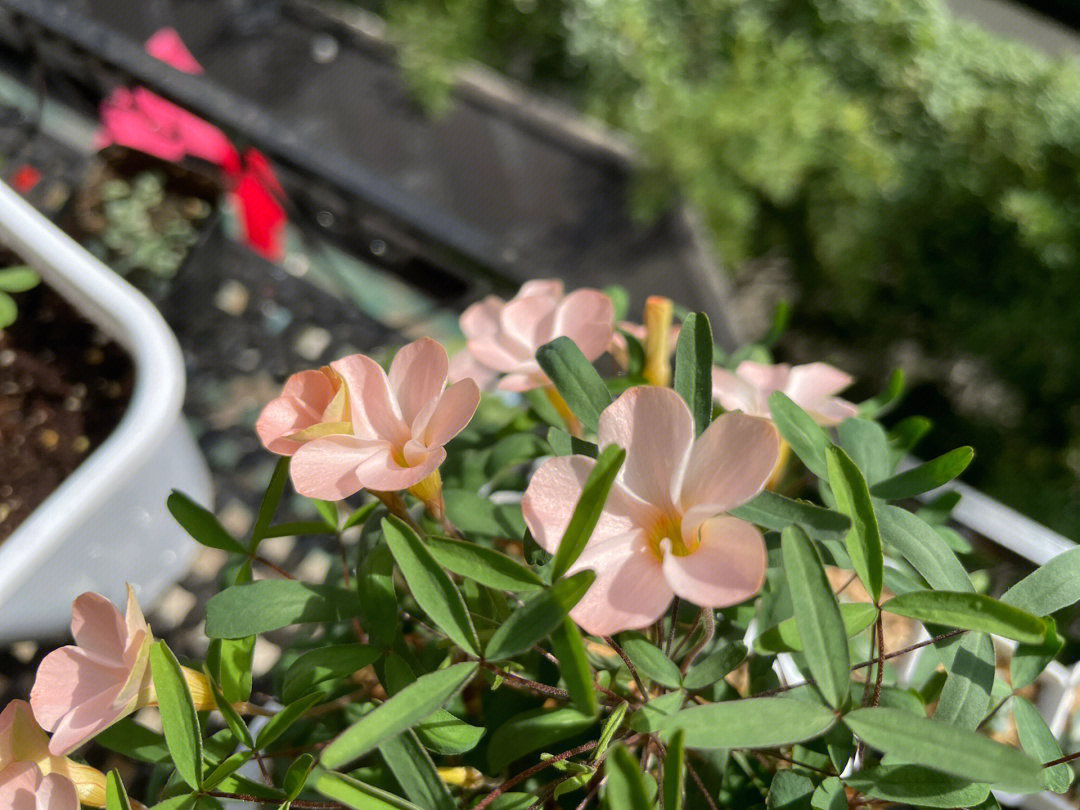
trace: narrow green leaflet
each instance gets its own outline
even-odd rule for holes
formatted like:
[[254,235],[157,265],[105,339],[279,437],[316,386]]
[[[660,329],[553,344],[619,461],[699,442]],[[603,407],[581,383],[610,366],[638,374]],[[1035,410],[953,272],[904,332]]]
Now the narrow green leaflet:
[[712,386],[713,342],[711,326],[707,317],[703,312],[688,314],[682,323],[676,348],[673,387],[687,403],[694,417],[696,432],[699,436],[709,425],[712,415]]
[[493,549],[471,542],[429,535],[426,539],[426,546],[438,563],[448,570],[458,575],[475,581],[494,589],[515,592],[535,591],[543,588],[543,581],[530,569],[513,559]]
[[1046,616],[1080,601],[1080,546],[1069,550],[1053,558],[1013,586],[1002,596],[1001,601],[1040,616]]
[[915,591],[898,596],[882,604],[882,609],[892,614],[904,616],[924,622],[985,632],[1028,643],[1036,644],[1042,642],[1048,628],[1044,620],[1023,610],[981,594],[945,591]]
[[680,687],[682,679],[679,669],[673,661],[643,635],[637,632],[623,632],[619,638],[619,643],[639,673],[653,681],[672,688]]
[[876,418],[887,413],[897,404],[905,389],[905,375],[902,369],[897,368],[893,371],[884,390],[874,397],[859,403],[860,414],[865,417]]
[[359,598],[355,592],[332,586],[312,585],[293,580],[263,580],[229,587],[212,597],[207,604],[206,634],[212,638],[236,639],[256,635],[296,624],[307,623],[327,623],[349,619],[360,614]]
[[824,706],[788,697],[764,697],[692,706],[660,720],[656,724],[656,730],[662,732],[684,729],[686,747],[690,749],[769,748],[787,745],[819,737],[831,728],[837,720],[835,712]]
[[1017,749],[996,742],[980,734],[912,714],[900,709],[876,707],[858,709],[846,715],[842,720],[855,734],[873,748],[894,756],[908,764],[920,765],[977,782],[986,782],[1011,792],[1026,793],[1041,791],[1041,764]]
[[804,411],[782,392],[776,391],[769,397],[769,405],[773,420],[778,430],[796,455],[817,478],[828,479],[828,470],[826,460],[826,451],[832,445],[825,431]]
[[106,810],[131,810],[130,802],[124,786],[116,770],[110,770],[106,777]]
[[581,633],[572,619],[566,617],[550,635],[552,649],[560,665],[560,671],[565,685],[577,709],[588,715],[595,715],[599,708],[592,669],[589,664]]
[[668,744],[663,771],[663,810],[682,810],[683,806],[686,769],[684,735],[683,731],[676,731],[672,736]]
[[380,543],[362,559],[358,568],[357,585],[365,627],[373,642],[383,647],[392,647],[400,630],[396,590],[394,579],[394,559],[388,547]]
[[745,645],[740,641],[726,644],[719,649],[713,651],[690,667],[682,681],[683,687],[691,691],[704,688],[715,683],[734,670],[746,659],[748,651]]
[[984,633],[970,633],[961,639],[951,664],[934,713],[935,720],[971,730],[976,729],[986,716],[991,704],[991,695],[995,674],[995,654],[992,640]]
[[465,662],[421,676],[415,682],[387,700],[370,713],[344,731],[323,750],[320,760],[325,767],[336,768],[351,763],[376,747],[385,740],[412,726],[449,702],[476,673],[478,666],[475,662]]
[[355,810],[427,810],[381,789],[341,773],[316,768],[309,782],[314,789],[323,796]]
[[296,758],[288,768],[282,782],[283,788],[291,800],[297,798],[303,789],[315,763],[315,759],[313,755],[306,753]]
[[732,515],[770,530],[781,531],[791,525],[799,525],[814,539],[840,539],[851,529],[852,522],[847,516],[832,510],[803,501],[791,499],[766,490],[750,501],[730,511]]
[[1051,660],[1055,659],[1064,646],[1065,640],[1058,632],[1053,618],[1047,618],[1048,631],[1045,639],[1039,645],[1019,644],[1014,651],[1010,665],[1010,682],[1014,690],[1019,690],[1032,683],[1041,675]]
[[487,756],[491,773],[497,773],[517,759],[534,751],[545,749],[552,744],[585,731],[596,723],[595,717],[570,708],[563,708],[551,710],[541,708],[515,715],[491,734],[487,748]]
[[166,503],[171,514],[190,536],[203,545],[232,553],[247,555],[246,551],[235,538],[225,530],[213,513],[196,503],[186,495],[174,489],[168,497]]
[[[279,459],[276,464],[269,483],[260,504],[251,532],[251,548],[255,549],[264,538],[282,498],[288,478],[290,458],[286,456]],[[327,521],[330,530],[336,528],[336,523],[332,521]]]
[[876,512],[883,541],[902,556],[923,578],[934,590],[974,591],[969,576],[956,555],[940,535],[930,526],[917,516],[899,507],[884,504],[878,506]]
[[383,518],[382,526],[385,539],[414,597],[429,618],[458,645],[474,655],[480,655],[480,645],[464,600],[453,582],[428,550],[419,537],[408,525],[396,517]]
[[198,789],[202,781],[202,742],[200,726],[192,698],[178,661],[163,641],[157,641],[151,647],[149,657],[153,681],[157,696],[165,740],[178,773],[191,788]]
[[974,782],[917,765],[892,765],[865,769],[844,778],[844,783],[870,797],[889,802],[898,802],[924,807],[946,808],[973,807],[986,799],[989,794],[989,784]]
[[230,702],[225,698],[219,686],[209,672],[209,666],[204,665],[204,671],[207,675],[213,699],[227,726],[237,742],[249,748],[254,747],[254,740],[249,729]]
[[595,580],[595,573],[591,571],[581,571],[571,577],[557,581],[551,588],[532,595],[501,624],[489,640],[485,652],[486,659],[496,661],[511,657],[529,649],[559,626],[571,608],[579,601]]
[[668,693],[652,698],[630,716],[629,725],[633,730],[642,733],[651,733],[658,730],[662,722],[682,709],[686,701],[686,696],[680,691],[673,691]]
[[259,749],[265,748],[276,740],[296,722],[300,719],[303,714],[319,702],[322,696],[318,693],[314,693],[301,698],[290,703],[272,717],[268,721],[257,734],[255,747]]
[[803,651],[817,687],[827,702],[835,708],[841,708],[847,700],[850,683],[850,662],[847,635],[835,594],[830,585],[818,553],[805,533],[799,527],[793,526],[783,531],[782,538],[783,566],[793,603],[797,606],[794,618],[804,647]]
[[283,679],[281,696],[283,700],[290,703],[311,692],[316,685],[330,679],[345,678],[375,662],[381,655],[380,650],[372,646],[356,643],[320,647],[309,650],[299,656],[288,668]]
[[607,780],[605,791],[605,806],[611,810],[653,810],[653,805],[650,800],[640,766],[622,743],[612,748],[606,763]]
[[863,418],[848,418],[839,425],[838,430],[840,444],[863,473],[868,484],[874,484],[888,477],[892,467],[888,438],[884,430],[877,422]]
[[935,489],[953,480],[967,468],[974,456],[974,450],[970,447],[961,447],[948,452],[932,460],[882,481],[871,487],[870,491],[872,496],[888,500],[899,500],[912,497]]
[[[1012,698],[1012,710],[1021,747],[1036,761],[1044,763],[1054,761],[1062,757],[1062,751],[1052,732],[1035,706],[1022,697],[1015,694]],[[1043,783],[1046,789],[1061,794],[1068,792],[1074,778],[1074,773],[1069,764],[1064,763],[1042,770]]]
[[539,348],[536,353],[536,359],[572,412],[589,430],[596,431],[600,414],[611,402],[611,397],[603,380],[575,343],[570,338],[562,336]]
[[408,799],[420,806],[432,810],[456,810],[456,804],[446,785],[440,777],[432,760],[413,731],[408,730],[381,743],[378,748],[380,754]]
[[892,453],[894,468],[901,459],[906,456],[933,427],[933,423],[927,418],[920,416],[912,416],[904,419],[895,426],[890,432],[889,437]]
[[9,293],[18,293],[27,291],[37,286],[41,280],[40,276],[27,265],[17,265],[0,269],[0,290]]
[[773,775],[767,798],[767,810],[809,810],[814,788],[813,782],[807,775],[791,770],[780,770]]
[[225,779],[234,773],[253,758],[254,752],[250,750],[242,750],[229,756],[217,764],[206,776],[203,783],[203,790],[214,790]]
[[861,581],[876,603],[880,598],[882,588],[884,563],[879,529],[867,485],[860,471],[841,448],[829,447],[827,453],[827,477],[840,511],[852,519],[852,527],[844,540],[853,565]]
[[603,450],[589,474],[552,562],[552,579],[562,577],[583,551],[599,519],[611,488],[626,457],[626,450],[611,444]]
[[[764,654],[773,654],[781,652],[796,652],[804,650],[804,644],[797,625],[796,618],[792,617],[762,632],[754,641],[755,650]],[[857,603],[841,603],[839,609],[846,636],[850,637],[864,630],[874,622],[878,609],[870,603],[859,602]]]
[[132,717],[126,717],[95,735],[95,742],[105,748],[137,761],[155,764],[166,762],[169,756],[163,735],[156,732],[138,723]]
[[597,445],[592,442],[571,436],[566,430],[556,427],[549,427],[547,434],[547,440],[555,455],[563,456],[576,454],[596,458],[599,452]]
[[[435,753],[453,756],[472,750],[486,732],[485,728],[468,724],[444,709],[438,709],[425,719],[416,724],[413,728],[425,748]],[[395,653],[387,653],[384,669],[383,683],[389,695],[394,695],[406,688],[416,680],[415,673],[405,660]]]
[[817,787],[811,797],[810,804],[811,810],[848,810],[849,806],[843,784],[838,777],[826,777]]

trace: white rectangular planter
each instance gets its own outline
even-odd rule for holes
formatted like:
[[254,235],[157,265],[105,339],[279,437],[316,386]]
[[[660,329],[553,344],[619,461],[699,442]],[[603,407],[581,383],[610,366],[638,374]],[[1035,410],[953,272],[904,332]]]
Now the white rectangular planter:
[[178,488],[205,505],[211,504],[212,488],[208,468],[181,415],[186,378],[181,352],[173,333],[150,302],[51,223],[11,189],[0,182],[0,239],[39,273],[47,284],[127,351],[133,360],[135,381],[130,404],[112,434],[0,545],[0,643],[29,639],[61,638],[67,634],[73,597],[92,589],[119,603],[129,581],[146,609],[188,569],[199,548],[173,520],[165,505],[170,489]]

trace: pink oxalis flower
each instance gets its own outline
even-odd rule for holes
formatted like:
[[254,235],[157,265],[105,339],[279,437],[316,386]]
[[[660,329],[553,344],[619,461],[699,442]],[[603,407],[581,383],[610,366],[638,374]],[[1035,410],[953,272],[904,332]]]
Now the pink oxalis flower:
[[293,455],[290,475],[299,494],[327,500],[340,500],[362,489],[396,491],[414,487],[436,471],[446,457],[444,446],[469,423],[479,402],[479,388],[472,379],[465,379],[447,387],[448,359],[445,349],[431,338],[422,338],[402,348],[393,359],[388,374],[372,358],[357,354],[331,363],[331,369],[341,377],[347,393],[349,430],[308,440]]
[[42,770],[33,762],[17,762],[0,770],[0,808],[7,810],[79,810],[79,799],[74,784],[67,778],[58,773],[43,774]]
[[771,416],[767,400],[774,391],[782,391],[822,426],[833,426],[858,413],[856,405],[834,395],[854,382],[850,375],[826,363],[819,362],[793,366],[786,364],[769,365],[743,360],[734,372],[719,368],[713,368],[713,398],[726,410],[767,417]]
[[[125,615],[103,596],[86,592],[74,600],[71,628],[75,643],[56,650],[45,657],[39,666],[30,697],[30,704],[38,723],[53,735],[49,743],[49,753],[61,758],[110,726],[143,706],[154,705],[157,699],[149,664],[149,652],[154,639],[132,589],[129,585]],[[205,678],[201,673],[181,668],[197,709],[211,709],[215,706]]]
[[468,356],[454,362],[455,375],[476,374],[486,370],[481,385],[493,374],[503,374],[497,387],[511,391],[525,391],[551,384],[535,359],[536,350],[557,337],[566,336],[575,342],[587,359],[594,361],[608,349],[614,333],[614,306],[609,296],[597,290],[584,288],[565,295],[562,281],[555,279],[527,281],[508,303],[495,296],[489,296],[466,309],[459,322],[466,339]]
[[153,637],[129,585],[126,612],[123,617],[113,604],[98,594],[86,593],[78,597],[73,604],[72,633],[76,643],[53,651],[40,663],[29,701],[41,727],[53,733],[49,748],[53,755],[63,756],[111,725],[134,711],[140,705],[147,705],[152,685],[148,659]]
[[[596,571],[595,583],[569,614],[587,632],[602,635],[649,626],[663,614],[675,595],[703,607],[723,607],[744,601],[759,591],[766,573],[766,551],[762,534],[754,525],[724,513],[760,494],[777,462],[780,442],[776,428],[767,419],[736,413],[722,415],[697,439],[690,409],[673,389],[644,386],[629,389],[602,412],[597,439],[601,448],[615,443],[628,453],[591,539],[568,573],[589,569]],[[525,520],[537,542],[549,552],[556,552],[595,460],[576,455],[548,459],[533,476],[521,503]]]
[[[85,804],[100,807],[106,805],[105,775],[92,767],[50,753],[48,736],[35,719],[29,704],[21,700],[10,701],[0,714],[0,808],[12,807],[7,802],[15,797],[13,791],[27,790],[30,796],[37,795],[44,775],[54,791],[58,779],[72,784],[79,801]],[[26,773],[26,766],[36,770],[37,779],[31,788]],[[61,790],[66,795],[67,788]]]

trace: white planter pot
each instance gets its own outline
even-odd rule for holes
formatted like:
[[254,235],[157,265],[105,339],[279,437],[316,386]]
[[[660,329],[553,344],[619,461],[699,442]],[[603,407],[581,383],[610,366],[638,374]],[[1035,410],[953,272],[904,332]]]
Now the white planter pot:
[[150,607],[188,568],[199,548],[173,520],[165,505],[170,489],[180,489],[202,504],[211,505],[212,487],[208,469],[181,415],[185,378],[182,356],[174,335],[152,304],[123,279],[99,262],[5,185],[0,182],[0,239],[40,273],[47,284],[130,353],[135,379],[130,405],[111,435],[0,545],[0,643],[28,639],[60,638],[67,634],[73,598],[90,589],[120,603],[127,583],[133,584],[144,608]]

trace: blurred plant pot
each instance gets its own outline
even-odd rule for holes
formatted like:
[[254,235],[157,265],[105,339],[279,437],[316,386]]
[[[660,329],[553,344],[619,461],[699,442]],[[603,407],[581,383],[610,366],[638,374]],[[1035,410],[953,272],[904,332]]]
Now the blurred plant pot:
[[144,605],[152,605],[188,568],[199,548],[173,520],[164,505],[170,489],[177,488],[209,506],[212,492],[209,470],[181,415],[186,376],[177,340],[151,302],[47,220],[8,186],[0,184],[0,239],[41,275],[45,283],[130,354],[135,370],[131,402],[116,428],[0,546],[0,643],[33,638],[55,638],[66,635],[74,596],[91,589],[117,602],[122,599],[125,582],[132,583]]
[[220,173],[215,167],[193,158],[174,163],[134,150],[114,145],[105,148],[92,160],[84,181],[75,195],[63,225],[65,230],[99,259],[156,301],[167,293],[172,279],[181,269],[187,256],[210,224],[224,188]]

